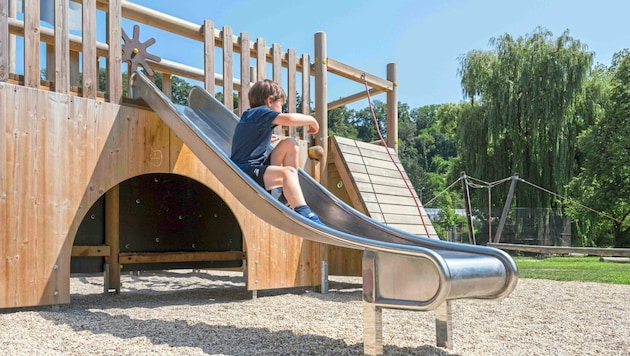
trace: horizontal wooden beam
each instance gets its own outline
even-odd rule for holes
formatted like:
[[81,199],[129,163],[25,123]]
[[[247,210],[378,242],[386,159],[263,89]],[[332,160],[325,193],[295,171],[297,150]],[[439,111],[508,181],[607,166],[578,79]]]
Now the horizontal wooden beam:
[[240,251],[227,251],[223,252],[177,252],[125,253],[119,253],[119,260],[121,264],[150,263],[188,262],[219,261],[229,261],[244,260],[246,257],[244,252]]
[[111,252],[110,246],[104,245],[93,245],[95,246],[89,245],[91,246],[73,246],[71,254],[73,257],[101,257],[110,256]]
[[[390,81],[383,79],[351,66],[340,62],[330,58],[327,58],[327,71],[329,72],[354,81],[358,83],[363,83],[367,80],[368,87],[377,88],[388,92],[393,90],[394,84]],[[363,77],[365,74],[365,80]]]
[[550,246],[532,245],[497,243],[488,243],[487,246],[504,250],[508,250],[546,254],[579,254],[599,256],[607,256],[630,257],[630,248],[605,248],[583,247]]
[[[352,95],[332,101],[328,103],[328,109],[330,110],[347,105],[360,100],[366,99],[367,95],[365,91],[363,91]],[[372,88],[374,89],[369,89],[370,98],[371,97],[378,94],[383,93],[383,89],[378,89]]]

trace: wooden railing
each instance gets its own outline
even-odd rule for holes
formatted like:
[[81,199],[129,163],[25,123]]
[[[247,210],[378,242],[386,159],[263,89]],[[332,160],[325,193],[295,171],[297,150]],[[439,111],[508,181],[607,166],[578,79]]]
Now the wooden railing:
[[[316,137],[316,143],[326,148],[327,110],[367,98],[365,92],[355,93],[329,103],[327,101],[327,72],[360,83],[368,82],[370,95],[387,92],[387,145],[396,148],[397,124],[397,91],[395,62],[387,65],[387,80],[327,57],[326,49],[326,35],[322,32],[315,34],[314,59],[308,54],[297,55],[294,49],[283,51],[278,43],[267,44],[264,38],[251,39],[247,32],[234,35],[231,27],[215,28],[212,21],[207,20],[202,24],[196,24],[123,0],[76,0],[82,4],[82,36],[69,35],[68,26],[68,0],[55,0],[55,22],[53,29],[40,26],[39,0],[24,0],[24,21],[17,20],[15,0],[0,0],[0,81],[9,81],[36,88],[40,88],[40,68],[45,68],[50,90],[77,95],[93,99],[98,97],[98,58],[106,58],[107,90],[99,96],[112,103],[121,103],[123,94],[121,23],[124,18],[200,42],[204,57],[204,68],[197,68],[163,59],[158,62],[148,61],[152,70],[162,73],[164,90],[169,95],[171,75],[201,81],[208,93],[215,94],[215,85],[221,87],[223,93],[237,93],[239,100],[237,114],[241,114],[248,106],[247,95],[252,82],[268,77],[286,87],[288,111],[296,111],[299,88],[303,113],[314,113],[322,129]],[[24,73],[22,77],[15,74],[15,43],[8,34],[24,37]],[[95,41],[97,10],[106,12],[107,43]],[[46,63],[42,66],[40,62],[40,42],[47,43]],[[234,111],[232,95],[224,95],[224,104]],[[71,90],[79,85],[78,67],[82,68],[81,90]],[[215,58],[215,48],[221,48],[222,58]],[[271,74],[266,73],[267,63],[271,63]],[[236,53],[240,59],[240,64],[233,61]],[[314,97],[315,108],[311,109],[311,97]],[[286,68],[287,78],[282,78],[283,68]],[[311,77],[314,77],[315,88],[311,88]],[[221,75],[215,70],[221,66]],[[255,67],[249,64],[255,59]],[[292,129],[289,134],[296,135]]]

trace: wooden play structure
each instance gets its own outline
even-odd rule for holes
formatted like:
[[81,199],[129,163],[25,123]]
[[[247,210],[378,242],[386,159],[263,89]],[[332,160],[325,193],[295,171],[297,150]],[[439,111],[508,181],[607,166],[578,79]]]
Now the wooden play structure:
[[[105,272],[104,290],[120,292],[120,273],[126,271],[178,268],[217,268],[244,271],[248,290],[323,285],[327,272],[352,275],[361,274],[361,251],[323,245],[284,232],[263,222],[247,209],[143,102],[124,96],[123,63],[129,63],[129,72],[139,66],[162,75],[162,91],[170,96],[172,76],[199,81],[211,95],[223,91],[225,106],[240,114],[248,107],[247,94],[252,82],[268,77],[286,87],[288,109],[295,112],[299,90],[303,113],[313,112],[322,129],[313,142],[300,135],[299,131],[286,129],[281,132],[299,138],[304,148],[304,168],[359,210],[389,222],[396,214],[383,211],[376,201],[367,204],[360,173],[352,177],[352,167],[362,164],[348,161],[352,153],[338,151],[350,140],[327,138],[327,110],[366,98],[363,91],[329,103],[327,97],[327,76],[331,74],[370,86],[370,95],[386,93],[388,134],[387,145],[396,151],[397,121],[396,64],[388,63],[386,80],[328,57],[325,33],[314,34],[314,56],[300,54],[260,38],[252,40],[246,32],[235,35],[230,27],[216,28],[209,19],[198,25],[122,0],[82,0],[82,37],[68,34],[68,0],[54,0],[54,24],[51,28],[40,21],[40,0],[24,0],[23,20],[18,19],[14,1],[0,0],[0,232],[0,308],[70,303],[69,279],[72,272]],[[169,61],[131,47],[144,41],[141,26],[121,29],[122,17],[143,26],[151,26],[197,42],[204,57],[204,68],[197,68]],[[96,42],[97,12],[105,12],[107,43]],[[318,160],[307,159],[308,147],[322,147]],[[15,50],[23,46],[24,63],[16,63]],[[99,73],[105,73],[105,87],[99,86]],[[231,92],[238,96],[238,107],[234,108]],[[362,143],[356,152],[367,152]]]

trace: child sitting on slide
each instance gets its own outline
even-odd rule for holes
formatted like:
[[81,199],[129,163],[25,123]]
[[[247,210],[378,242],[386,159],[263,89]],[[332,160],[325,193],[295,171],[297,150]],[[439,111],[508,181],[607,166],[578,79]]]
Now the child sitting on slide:
[[297,142],[294,138],[285,138],[278,143],[271,153],[267,155],[267,148],[275,136],[272,132],[274,127],[279,125],[286,126],[309,126],[307,134],[316,134],[319,130],[319,126],[315,118],[309,115],[297,113],[282,113],[282,109],[286,96],[282,87],[274,81],[268,80],[263,80],[254,84],[251,88],[248,95],[251,108],[244,112],[234,132],[231,156],[232,161],[266,190],[270,191],[277,188],[281,188],[288,204],[299,214],[315,222],[322,224],[321,220],[307,205],[298,179],[299,149]]

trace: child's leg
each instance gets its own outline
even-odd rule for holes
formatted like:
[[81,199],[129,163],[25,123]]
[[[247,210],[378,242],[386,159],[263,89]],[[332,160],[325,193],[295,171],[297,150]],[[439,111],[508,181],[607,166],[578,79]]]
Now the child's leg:
[[282,186],[284,194],[290,206],[295,207],[306,204],[299,182],[299,180],[296,169],[292,167],[285,167],[272,165],[267,167],[263,176],[265,184],[265,187],[273,187]]
[[270,164],[274,166],[281,166],[298,168],[299,162],[299,147],[297,141],[293,138],[285,138],[278,143],[271,153],[270,158]]

